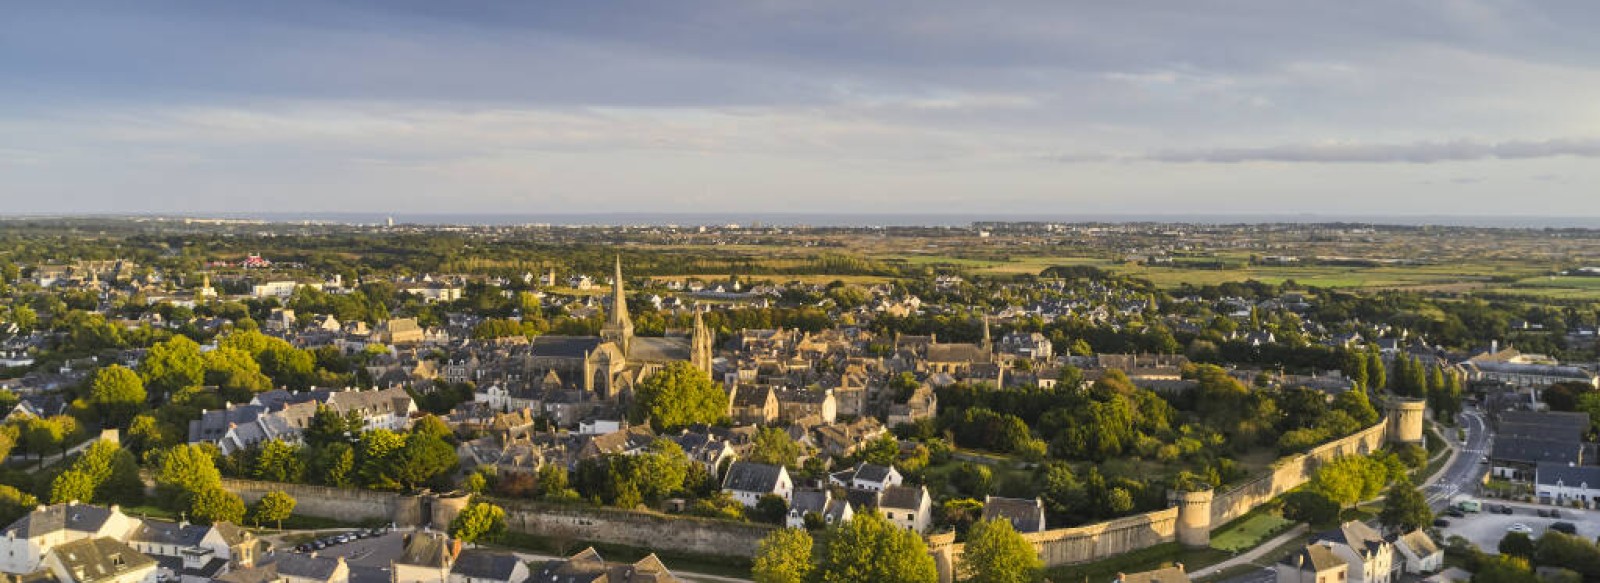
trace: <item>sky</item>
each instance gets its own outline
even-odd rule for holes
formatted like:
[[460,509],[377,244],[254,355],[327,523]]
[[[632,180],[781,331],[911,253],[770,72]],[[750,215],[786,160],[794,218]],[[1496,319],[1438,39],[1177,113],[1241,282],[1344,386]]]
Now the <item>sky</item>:
[[253,213],[290,211],[428,213],[780,212],[985,214],[1300,213],[1345,215],[1600,216],[1600,5],[1589,0],[1179,1],[718,1],[486,2],[388,1],[152,2],[8,2],[0,22],[0,213]]

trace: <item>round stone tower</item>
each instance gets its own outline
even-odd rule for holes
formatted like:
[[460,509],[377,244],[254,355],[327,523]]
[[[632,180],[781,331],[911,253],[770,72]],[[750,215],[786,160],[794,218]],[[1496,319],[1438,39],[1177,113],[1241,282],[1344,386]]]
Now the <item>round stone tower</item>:
[[1426,405],[1426,401],[1419,399],[1394,398],[1387,403],[1388,423],[1386,430],[1386,440],[1391,443],[1420,444],[1424,441],[1424,421]]
[[1192,548],[1202,548],[1209,547],[1212,515],[1213,490],[1208,489],[1199,491],[1187,492],[1174,490],[1169,493],[1169,501],[1178,508],[1176,523],[1176,538],[1182,546]]

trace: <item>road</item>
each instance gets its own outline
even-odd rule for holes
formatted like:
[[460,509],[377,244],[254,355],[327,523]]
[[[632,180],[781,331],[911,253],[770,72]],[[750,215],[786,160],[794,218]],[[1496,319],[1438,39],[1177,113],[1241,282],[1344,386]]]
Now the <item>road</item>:
[[[1467,433],[1465,444],[1456,443],[1457,453],[1454,458],[1443,470],[1442,477],[1433,483],[1424,487],[1423,491],[1431,507],[1437,512],[1442,510],[1459,496],[1476,496],[1478,487],[1489,466],[1479,463],[1488,453],[1494,438],[1488,428],[1485,416],[1480,410],[1468,409],[1460,415],[1461,426]],[[1453,431],[1446,429],[1444,433],[1447,439],[1454,439]]]

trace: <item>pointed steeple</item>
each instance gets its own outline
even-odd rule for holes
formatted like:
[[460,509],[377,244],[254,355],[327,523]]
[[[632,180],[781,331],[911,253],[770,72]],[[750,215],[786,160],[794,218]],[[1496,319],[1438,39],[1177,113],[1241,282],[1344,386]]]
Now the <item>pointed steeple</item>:
[[694,311],[693,331],[691,337],[691,364],[709,375],[712,373],[712,353],[713,337],[703,320],[701,312],[697,307]]
[[633,325],[628,314],[620,261],[620,255],[617,255],[614,272],[612,305],[608,321],[601,331],[602,338],[618,344],[624,355],[629,353],[633,336]]

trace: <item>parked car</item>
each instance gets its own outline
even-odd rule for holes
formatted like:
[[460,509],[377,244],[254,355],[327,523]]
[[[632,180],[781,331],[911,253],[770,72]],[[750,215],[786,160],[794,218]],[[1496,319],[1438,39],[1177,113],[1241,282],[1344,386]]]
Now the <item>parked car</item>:
[[1550,517],[1549,510],[1542,508],[1536,510],[1537,516],[1541,517],[1546,518]]
[[1576,535],[1576,526],[1572,523],[1563,521],[1554,523],[1550,526],[1550,530],[1564,533],[1570,535]]
[[1559,509],[1553,508],[1549,510],[1549,517],[1554,518],[1560,518],[1562,517]]
[[1433,526],[1442,528],[1450,526],[1450,521],[1443,518],[1438,518],[1433,521]]
[[1507,527],[1507,532],[1526,534],[1532,534],[1533,529],[1527,525],[1522,523],[1515,523]]
[[1445,514],[1451,517],[1456,518],[1461,518],[1465,517],[1465,513],[1458,509],[1453,508],[1446,511]]
[[1500,514],[1509,515],[1513,514],[1513,509],[1508,505],[1502,505],[1500,508]]

